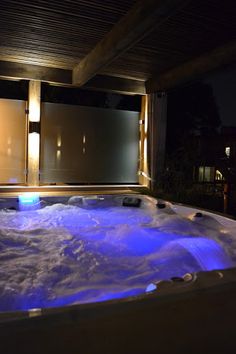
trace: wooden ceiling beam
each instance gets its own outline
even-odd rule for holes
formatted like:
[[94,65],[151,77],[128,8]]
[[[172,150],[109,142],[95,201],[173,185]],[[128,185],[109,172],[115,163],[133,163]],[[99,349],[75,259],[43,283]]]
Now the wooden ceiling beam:
[[115,59],[133,46],[158,25],[162,23],[179,8],[185,4],[188,0],[140,0],[131,9],[93,49],[73,70],[73,85],[82,86],[102,69],[111,63]]
[[224,46],[215,49],[210,52],[204,54],[199,57],[192,60],[172,69],[164,73],[150,79],[145,84],[147,93],[151,93],[161,91],[165,91],[187,82],[191,81],[200,77],[204,74],[230,64],[236,62],[236,42],[231,42]]
[[94,77],[85,84],[82,88],[85,89],[90,89],[100,91],[110,92],[117,93],[133,95],[142,95],[146,94],[145,83],[144,81],[135,80],[131,79],[126,79],[117,77],[101,75],[97,75]]
[[58,68],[50,68],[42,66],[26,64],[21,63],[4,61],[0,61],[0,79],[21,79],[34,80],[38,80],[51,83],[65,85],[70,85],[72,82],[72,71]]
[[[76,87],[76,85],[72,85],[72,71],[58,68],[50,68],[42,66],[34,65],[12,62],[4,61],[0,61],[0,79],[21,80],[39,80],[45,82],[62,86],[72,86]],[[109,76],[96,76],[89,81],[82,88],[86,89],[90,89],[100,91],[111,92],[125,94],[135,94],[142,95],[146,93],[145,86],[145,82],[137,80],[126,79],[117,77]]]

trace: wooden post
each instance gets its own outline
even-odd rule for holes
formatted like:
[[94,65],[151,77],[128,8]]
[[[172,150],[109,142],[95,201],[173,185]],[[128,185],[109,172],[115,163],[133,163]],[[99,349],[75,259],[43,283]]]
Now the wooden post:
[[140,118],[140,130],[139,151],[139,183],[147,187],[149,187],[148,171],[147,158],[147,125],[148,123],[147,118],[148,120],[147,113],[147,95],[143,95],[145,96],[142,96],[142,102]]
[[29,106],[28,119],[29,124],[28,137],[28,177],[27,181],[29,186],[39,186],[39,164],[40,142],[40,131],[39,127],[40,123],[40,114],[41,92],[41,81],[29,81],[29,101],[28,108]]
[[147,95],[148,99],[148,163],[148,169],[150,178],[150,188],[153,192],[155,190],[162,177],[164,167],[165,155],[166,132],[167,116],[167,96],[165,92],[152,93],[154,94]]
[[224,189],[223,193],[224,199],[224,212],[226,215],[229,211],[229,200],[230,186],[229,182],[226,181],[224,185]]

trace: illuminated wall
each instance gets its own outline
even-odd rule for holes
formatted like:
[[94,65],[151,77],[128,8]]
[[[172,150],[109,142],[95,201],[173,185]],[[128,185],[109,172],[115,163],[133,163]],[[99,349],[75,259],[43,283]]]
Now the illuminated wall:
[[[145,173],[145,160],[143,152],[145,139],[142,138],[144,126],[140,125],[140,112],[68,104],[48,103],[41,103],[41,83],[37,81],[30,81],[28,89],[28,101],[9,99],[0,99],[0,130],[1,134],[0,145],[0,184],[5,185],[9,184],[35,186],[53,183],[62,184],[66,183],[75,184],[135,184],[140,182],[140,175]],[[142,158],[138,157],[142,152]]]
[[24,184],[26,181],[26,117],[25,111],[26,105],[25,101],[16,100],[0,99],[0,170],[0,184]]
[[[39,186],[39,170],[40,148],[40,136],[39,134],[40,130],[39,125],[40,121],[41,93],[41,82],[36,80],[29,82],[29,99],[28,104],[29,108],[28,113],[29,131],[28,138],[28,176],[27,181],[29,186]],[[37,131],[35,131],[35,126],[37,126]]]
[[135,112],[61,104],[43,103],[41,114],[41,147],[40,170],[40,183],[138,183],[138,161],[139,139],[139,112]]

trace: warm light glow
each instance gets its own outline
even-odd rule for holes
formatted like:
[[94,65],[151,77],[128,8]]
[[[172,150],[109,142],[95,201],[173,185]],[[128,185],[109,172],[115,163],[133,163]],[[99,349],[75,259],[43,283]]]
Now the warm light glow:
[[[40,136],[38,132],[33,132],[28,134],[28,185],[33,186],[37,186],[39,183],[39,165],[40,143]],[[41,101],[40,103],[41,97],[41,82],[36,80],[31,80],[33,81],[29,81],[29,107],[28,105],[29,111],[28,118],[29,122],[40,122],[40,107]]]
[[218,170],[216,170],[215,179],[218,180],[223,180],[223,176],[221,172]]
[[225,229],[220,229],[220,232],[224,234],[228,234],[228,231]]
[[146,98],[145,107],[144,124],[144,128],[145,136],[147,135],[148,129],[148,101]]
[[[190,221],[194,221],[197,219],[195,217],[196,213],[194,213],[192,214],[188,216],[187,215],[187,219],[192,220]],[[176,210],[178,209],[176,208],[172,208]]]
[[61,147],[62,143],[61,139],[61,135],[58,135],[57,140],[57,147]]
[[201,182],[213,182],[215,179],[215,168],[210,166],[200,166],[198,170],[198,181]]
[[[145,137],[144,142],[144,159],[143,166],[143,170],[146,175],[148,174],[148,170],[147,157],[147,137]],[[149,181],[147,178],[146,181],[145,185],[149,186],[147,185],[149,185]]]
[[145,137],[144,142],[144,160],[146,163],[147,159],[147,137]]
[[59,163],[61,159],[61,150],[60,150],[62,146],[62,140],[61,135],[59,132],[57,135],[57,146],[56,157],[57,163]]
[[39,122],[40,120],[40,82],[38,81],[30,81],[29,84],[29,121],[34,122]]
[[61,158],[61,151],[59,150],[57,150],[57,160],[60,160]]
[[29,134],[29,154],[32,158],[36,158],[38,157],[39,149],[39,134],[35,132]]
[[29,113],[30,117],[29,121],[34,122],[39,122],[40,120],[40,110],[38,106],[38,103],[36,99],[31,99],[29,103]]
[[39,150],[40,145],[39,144],[39,140],[40,138],[38,133],[33,132],[29,134],[28,147],[29,167],[30,165],[28,179],[28,183],[31,185],[37,185],[38,183],[39,160]]
[[86,137],[84,133],[83,138],[83,144],[87,143],[86,142]]
[[86,150],[84,146],[83,148],[83,154],[87,153],[86,152]]
[[148,96],[144,96],[142,99],[142,103],[141,118],[139,122],[140,126],[140,130],[139,151],[140,160],[139,167],[139,176],[141,176],[141,178],[139,178],[139,182],[144,185],[148,186],[150,182],[150,178],[148,176],[147,154],[147,142],[148,122]]
[[7,146],[8,144],[7,152],[7,156],[11,156],[12,152],[12,150],[10,146],[11,146],[11,137],[8,137],[7,140]]
[[26,166],[26,138],[27,121],[25,115],[25,111],[26,105],[25,101],[18,100],[2,99],[1,97],[0,102],[0,184],[26,184],[26,178],[25,174]]
[[[144,161],[143,170],[146,175],[148,175],[148,171],[147,154],[147,149],[148,149],[147,145],[147,141],[148,123],[148,100],[146,97],[145,107],[144,124],[144,157]],[[146,178],[146,183],[144,184],[148,186],[150,182],[149,179]]]
[[225,147],[225,153],[227,157],[230,157],[230,150],[231,150],[229,146]]

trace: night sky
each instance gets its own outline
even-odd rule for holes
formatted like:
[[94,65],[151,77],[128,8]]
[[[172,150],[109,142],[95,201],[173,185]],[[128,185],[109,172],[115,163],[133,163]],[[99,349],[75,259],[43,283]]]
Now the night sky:
[[220,117],[222,122],[222,126],[236,126],[236,65],[229,67],[225,69],[207,76],[204,82],[208,83],[212,86],[217,105],[219,109]]

